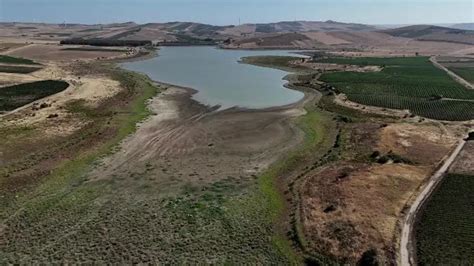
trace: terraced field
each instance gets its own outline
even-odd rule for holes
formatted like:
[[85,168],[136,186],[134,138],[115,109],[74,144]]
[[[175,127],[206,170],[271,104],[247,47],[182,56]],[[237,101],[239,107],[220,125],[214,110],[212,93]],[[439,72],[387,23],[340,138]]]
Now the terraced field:
[[474,119],[474,90],[469,90],[454,81],[443,71],[433,66],[427,57],[410,57],[406,58],[331,58],[319,60],[321,62],[354,65],[375,65],[385,67],[381,72],[362,73],[356,72],[345,72],[327,73],[321,76],[321,80],[333,86],[340,92],[346,94],[349,100],[366,105],[398,109],[409,109],[413,114],[428,118],[441,120],[460,121]]
[[444,180],[437,191],[434,194],[423,211],[415,228],[416,238],[417,258],[419,265],[472,265],[474,261],[474,199],[471,194],[474,190],[474,176],[450,174]]
[[61,81],[45,80],[47,81],[41,81],[21,84],[2,88],[0,88],[0,111],[10,111],[29,103],[64,90],[70,85],[67,82]]

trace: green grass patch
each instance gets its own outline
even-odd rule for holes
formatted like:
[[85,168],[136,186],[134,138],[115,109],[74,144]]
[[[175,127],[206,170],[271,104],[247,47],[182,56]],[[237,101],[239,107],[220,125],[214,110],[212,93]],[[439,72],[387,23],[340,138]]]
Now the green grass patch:
[[[304,143],[298,148],[285,156],[285,158],[273,165],[259,177],[260,199],[255,201],[265,203],[268,222],[273,224],[278,223],[285,210],[285,200],[282,195],[277,186],[278,178],[286,173],[293,171],[300,165],[309,163],[313,164],[315,160],[319,159],[333,147],[336,128],[335,123],[331,115],[318,109],[314,103],[309,103],[305,108],[307,113],[298,119],[297,124],[305,133]],[[242,58],[242,62],[258,66],[275,68],[290,72],[297,73],[290,77],[294,83],[302,83],[310,85],[315,71],[304,67],[297,67],[289,62],[300,58],[288,56],[257,56]],[[292,264],[301,264],[304,258],[298,257],[292,247],[288,236],[284,236],[279,233],[275,233],[272,238],[273,244]],[[334,262],[327,258],[319,254],[312,254],[308,262],[333,264]],[[304,248],[306,242],[299,221],[295,221],[295,228],[298,240]]]
[[35,67],[17,66],[10,66],[0,65],[0,72],[7,73],[30,74],[28,73],[31,73],[39,70],[42,68]]
[[[402,58],[332,58],[320,60],[321,62],[332,63],[362,65],[373,65],[384,66],[383,71],[369,73],[347,72],[327,73],[322,75],[321,80],[335,87],[338,91],[346,94],[349,100],[367,105],[397,109],[408,109],[414,114],[433,119],[458,121],[474,119],[474,101],[474,91],[465,88],[453,80],[443,71],[433,66],[427,57],[406,57]],[[456,101],[446,100],[442,98],[450,98]]]
[[302,66],[297,66],[289,63],[293,61],[302,59],[298,57],[288,56],[251,56],[249,57],[244,57],[240,60],[244,63],[258,66],[274,68],[289,72],[313,72],[313,70],[307,68]]
[[[270,167],[266,172],[259,177],[259,184],[262,195],[262,199],[256,202],[264,202],[268,213],[267,217],[274,223],[278,223],[278,220],[284,212],[285,206],[285,201],[277,186],[278,178],[288,172],[293,170],[304,162],[314,160],[315,155],[321,155],[332,147],[333,142],[331,131],[334,126],[332,118],[328,115],[322,112],[313,106],[306,107],[307,114],[298,119],[298,126],[305,132],[305,140],[301,147],[288,154],[284,159]],[[273,238],[275,245],[291,262],[298,263],[299,258],[295,255],[288,239],[276,233]]]
[[66,89],[70,85],[66,82],[62,81],[46,80],[47,81],[42,81],[27,83],[6,87],[0,89],[0,111],[8,111],[12,110],[37,100],[62,91]]
[[470,265],[474,263],[474,197],[472,196],[474,191],[474,176],[461,175],[455,174],[448,174],[427,203],[419,218],[415,228],[416,236],[416,244],[418,264],[423,265]]
[[278,176],[288,171],[290,171],[302,161],[305,161],[312,157],[311,154],[324,149],[331,145],[329,145],[330,122],[331,120],[328,116],[314,108],[307,108],[307,114],[300,118],[298,124],[305,133],[305,141],[300,148],[292,152],[283,160],[270,167],[265,173],[260,176],[259,182],[261,190],[265,196],[268,205],[268,209],[271,210],[270,218],[275,219],[281,214],[284,209],[284,201],[280,192],[279,192],[275,183]]
[[23,58],[13,57],[5,55],[0,55],[0,63],[7,64],[19,64],[32,65],[36,65],[39,63],[37,63],[32,60]]

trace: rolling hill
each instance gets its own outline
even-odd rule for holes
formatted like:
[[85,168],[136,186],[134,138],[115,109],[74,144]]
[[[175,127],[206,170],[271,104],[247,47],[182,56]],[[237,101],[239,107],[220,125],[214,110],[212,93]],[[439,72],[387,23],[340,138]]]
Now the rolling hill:
[[460,23],[458,24],[454,24],[450,26],[451,28],[467,30],[474,30],[474,23]]
[[450,28],[446,27],[435,26],[429,25],[413,25],[415,26],[410,26],[386,30],[381,32],[397,37],[401,37],[410,38],[421,41],[436,41],[457,43],[470,44],[474,44],[474,31]]
[[[20,23],[14,22],[0,23],[0,37],[31,41],[59,41],[67,39],[82,39],[124,41],[149,41],[162,45],[203,45],[220,44],[226,48],[243,49],[273,49],[277,48],[290,49],[342,49],[355,53],[359,53],[363,51],[371,53],[385,53],[389,51],[393,54],[403,55],[408,54],[444,54],[459,51],[464,54],[473,53],[474,37],[474,31],[469,30],[429,25],[419,25],[391,28],[353,23],[344,23],[328,20],[330,21],[287,21],[272,23],[264,23],[220,26],[190,22],[176,22],[139,24],[132,22],[96,25],[69,24]],[[468,28],[469,23],[461,25]]]

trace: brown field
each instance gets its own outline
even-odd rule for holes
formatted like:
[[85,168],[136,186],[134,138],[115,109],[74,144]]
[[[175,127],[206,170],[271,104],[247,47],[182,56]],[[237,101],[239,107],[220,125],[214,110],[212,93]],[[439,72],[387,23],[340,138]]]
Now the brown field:
[[340,38],[335,37],[335,36],[325,32],[307,32],[303,34],[305,35],[311,39],[313,40],[317,40],[317,41],[322,43],[326,45],[332,45],[349,44],[350,42]]
[[474,48],[472,45],[441,42],[421,41],[400,37],[394,37],[384,33],[376,32],[334,32],[329,35],[351,42],[348,48],[353,47],[359,50],[354,52],[348,51],[335,51],[339,54],[350,56],[386,56],[415,55],[415,53],[422,55],[446,55],[455,54],[457,55],[466,54]]
[[[395,123],[382,126],[380,124],[366,123],[351,125],[339,160],[309,172],[299,186],[301,193],[301,214],[302,238],[308,250],[336,258],[340,261],[353,264],[367,251],[374,249],[382,263],[390,263],[395,260],[396,246],[394,241],[398,236],[398,224],[404,208],[413,198],[419,188],[456,144],[456,130],[446,129],[442,126],[427,123],[423,124],[411,123]],[[376,150],[381,154],[395,154],[411,163],[397,163],[389,162],[384,164],[371,162],[369,155]]]
[[10,50],[16,49],[24,46],[26,44],[22,43],[13,43],[1,42],[0,45],[0,53],[4,53]]
[[405,123],[405,124],[400,123],[387,126],[380,132],[380,141],[378,146],[378,150],[383,153],[387,153],[391,151],[404,157],[417,164],[426,165],[435,165],[441,161],[457,143],[459,137],[452,133],[453,130],[448,130],[442,126],[438,126],[427,124],[421,125]]
[[[124,56],[126,52],[126,50],[122,53],[123,52],[97,51],[87,51],[65,50],[66,46],[57,45],[33,44],[22,48],[16,49],[13,51],[7,52],[7,55],[27,58],[36,60],[57,61],[66,61],[73,60],[82,59],[113,58]],[[81,47],[79,46],[67,46],[67,48],[76,47]]]
[[353,263],[359,259],[363,253],[371,249],[377,250],[381,258],[391,258],[394,251],[392,241],[396,232],[398,219],[401,211],[418,186],[426,179],[430,172],[430,168],[396,164],[388,165],[343,164],[339,163],[336,165],[328,166],[310,175],[302,187],[302,222],[305,239],[311,249],[337,258],[342,261]]
[[474,45],[432,41],[420,41],[408,38],[400,37],[395,37],[382,32],[364,31],[336,31],[332,32],[310,32],[294,33],[250,34],[238,37],[232,44],[225,46],[229,48],[266,49],[274,47],[300,49],[323,49],[338,55],[351,56],[412,56],[416,54],[425,55],[453,55],[457,56],[468,55],[474,51]]
[[[179,40],[183,36],[190,38],[209,38],[220,40],[232,39],[232,43],[224,46],[228,48],[263,49],[268,48],[305,49],[322,49],[332,51],[340,55],[355,56],[394,56],[419,54],[424,55],[447,55],[462,56],[474,53],[474,45],[468,42],[459,44],[459,40],[467,39],[472,40],[472,35],[447,34],[441,29],[434,29],[430,35],[420,39],[416,37],[411,38],[399,37],[404,35],[391,34],[391,31],[382,31],[368,25],[351,24],[332,22],[315,22],[301,21],[299,22],[284,22],[259,25],[253,24],[248,24],[231,27],[216,27],[209,25],[194,23],[151,23],[142,25],[131,23],[100,25],[70,25],[23,23],[9,24],[0,24],[2,39],[6,42],[30,42],[39,43],[43,42],[56,43],[61,40],[74,37],[89,38],[109,38],[125,40],[150,40],[156,42],[170,42]],[[258,30],[262,27],[268,31]],[[418,31],[415,26],[412,31]]]
[[300,45],[305,42],[310,40],[306,35],[297,33],[287,33],[282,35],[278,34],[269,34],[265,36],[262,36],[240,40],[239,40],[232,44],[234,48],[251,48],[264,47],[268,48],[275,47],[295,47]]
[[108,34],[115,35],[117,31],[126,30],[135,25],[133,24],[113,24],[101,26],[85,25],[69,25],[65,26],[58,24],[30,23],[15,23],[14,25],[6,24],[0,24],[2,30],[0,36],[4,40],[13,39],[36,43],[41,42],[57,43],[60,40],[73,37],[94,38],[104,36]]

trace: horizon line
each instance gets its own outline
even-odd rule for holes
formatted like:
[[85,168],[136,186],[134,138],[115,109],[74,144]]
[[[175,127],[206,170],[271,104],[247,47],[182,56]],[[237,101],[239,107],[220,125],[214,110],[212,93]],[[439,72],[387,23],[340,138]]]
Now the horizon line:
[[328,23],[351,24],[355,24],[373,26],[389,26],[428,25],[438,26],[439,25],[446,25],[469,24],[473,24],[474,21],[468,22],[455,22],[425,23],[376,23],[374,24],[370,23],[348,22],[344,21],[328,20],[284,20],[269,22],[253,22],[237,24],[212,24],[203,22],[193,21],[173,21],[159,22],[153,21],[141,23],[134,21],[112,22],[91,23],[75,22],[67,22],[67,19],[63,22],[47,22],[25,21],[4,21],[0,19],[0,23],[14,23],[37,24],[53,24],[61,25],[59,24],[73,25],[71,24],[90,26],[99,25],[122,24],[133,23],[138,25],[155,24],[180,23],[190,23],[224,27],[229,26],[255,25],[256,24],[271,24],[291,22],[315,22]]

